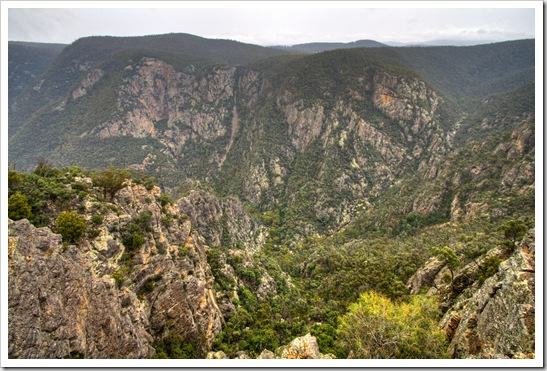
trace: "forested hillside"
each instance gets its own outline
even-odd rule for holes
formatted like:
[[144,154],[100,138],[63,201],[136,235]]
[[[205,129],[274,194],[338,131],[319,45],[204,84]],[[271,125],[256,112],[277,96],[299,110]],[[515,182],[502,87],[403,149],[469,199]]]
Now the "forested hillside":
[[[10,303],[10,356],[17,357],[303,358],[534,358],[534,325],[535,131],[534,39],[468,47],[360,47],[305,53],[176,34],[135,38],[84,38],[63,49],[38,77],[10,99],[9,134]],[[49,285],[37,296],[20,288],[26,265],[37,271],[42,263],[68,273],[48,275]],[[53,324],[44,308],[66,299],[54,287],[81,275],[71,287],[80,299],[61,308],[79,313],[73,321],[64,314]],[[82,305],[96,289],[102,296],[89,302],[92,309],[108,304],[113,316],[83,333],[76,330],[90,319],[104,316],[103,308],[85,312]],[[119,326],[131,330],[125,341],[139,345],[132,349],[116,347]],[[27,317],[38,307],[43,308],[37,323],[26,324]],[[41,335],[29,344],[24,338],[36,327]],[[318,350],[301,353],[314,338]],[[505,336],[512,325],[516,330],[513,339]],[[94,267],[82,277],[81,267]],[[10,69],[19,62],[10,55]]]

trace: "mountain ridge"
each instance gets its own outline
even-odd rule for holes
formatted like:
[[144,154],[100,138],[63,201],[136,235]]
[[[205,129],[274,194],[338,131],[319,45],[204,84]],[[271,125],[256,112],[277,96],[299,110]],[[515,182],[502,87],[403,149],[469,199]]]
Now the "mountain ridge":
[[[423,324],[436,345],[426,353],[410,345],[418,335],[411,332],[395,347],[386,349],[392,357],[535,357],[529,331],[518,332],[523,345],[517,353],[510,353],[512,341],[503,338],[495,348],[467,338],[465,326],[473,326],[473,307],[462,309],[468,299],[487,300],[476,293],[504,282],[521,283],[500,271],[514,262],[524,233],[529,230],[528,242],[533,238],[535,187],[535,124],[534,40],[526,40],[480,46],[399,48],[383,47],[338,49],[309,54],[275,52],[220,41],[231,50],[225,57],[206,49],[211,41],[171,34],[164,45],[156,45],[162,36],[149,37],[150,47],[133,48],[139,38],[129,40],[85,39],[64,49],[41,76],[9,105],[9,208],[13,269],[24,270],[28,246],[16,239],[17,233],[46,236],[36,249],[52,245],[56,263],[75,255],[95,270],[80,283],[86,288],[96,281],[117,298],[109,304],[116,315],[107,321],[129,325],[141,347],[137,356],[178,357],[216,357],[242,358],[283,353],[282,345],[307,333],[316,338],[321,353],[343,358],[371,353],[358,349],[347,330],[365,305],[386,305],[395,313],[414,313],[413,304],[422,303],[420,315],[404,321]],[[70,211],[86,222],[82,237],[64,248],[58,237],[31,228],[23,219],[61,234],[59,216]],[[49,308],[58,296],[52,283],[40,298],[34,297],[11,325],[23,328],[33,303]],[[58,356],[92,357],[105,356],[81,338],[65,347]],[[482,316],[476,330],[468,330],[474,339],[492,339],[490,326]],[[531,298],[510,300],[527,308],[510,318],[529,318]],[[90,339],[115,352],[109,337],[99,339],[96,329],[90,329]],[[47,340],[54,322],[45,315],[38,327]],[[427,295],[411,282],[434,282],[438,290]],[[502,313],[503,302],[493,291],[491,313]],[[177,49],[181,38],[198,44],[186,49]],[[119,188],[103,188],[118,176],[123,178]],[[186,304],[175,308],[166,291]],[[39,356],[58,348],[48,340],[49,350],[28,353]],[[368,323],[385,323],[386,318],[368,317]],[[12,293],[23,285],[11,277]],[[25,349],[18,340],[14,355]],[[451,343],[442,341],[443,330]]]

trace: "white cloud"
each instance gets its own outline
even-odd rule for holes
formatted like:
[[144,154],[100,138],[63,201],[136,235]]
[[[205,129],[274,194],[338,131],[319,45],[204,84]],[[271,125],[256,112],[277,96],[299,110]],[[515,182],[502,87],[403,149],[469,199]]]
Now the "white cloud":
[[[300,8],[280,6],[276,8],[179,8],[175,9],[153,8],[147,9],[131,8],[131,2],[126,9],[89,9],[69,8],[73,3],[67,2],[67,9],[22,9],[10,8],[8,18],[9,40],[69,43],[80,37],[96,35],[131,36],[177,32],[188,33],[210,38],[224,38],[262,45],[293,44],[319,41],[326,42],[347,42],[362,39],[372,39],[383,42],[390,41],[415,42],[441,38],[490,38],[495,41],[534,37],[534,9],[472,9],[392,8],[388,9],[338,8],[336,2],[319,4],[331,4],[331,9],[311,8],[306,3]],[[153,7],[155,3],[146,3]],[[221,7],[223,3],[214,3]]]

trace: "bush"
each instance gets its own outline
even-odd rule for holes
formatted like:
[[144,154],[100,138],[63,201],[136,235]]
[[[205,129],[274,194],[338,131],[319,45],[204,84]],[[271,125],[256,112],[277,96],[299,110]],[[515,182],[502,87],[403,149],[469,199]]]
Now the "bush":
[[203,356],[197,349],[199,349],[199,346],[197,346],[192,342],[185,341],[180,335],[172,334],[160,341],[153,343],[156,350],[156,358],[183,359],[195,359],[199,358]]
[[93,215],[91,219],[92,223],[96,225],[101,225],[103,222],[103,217],[99,215]]
[[498,228],[504,233],[504,237],[510,242],[511,242],[510,246],[513,247],[523,238],[526,233],[527,229],[528,229],[525,222],[519,219],[520,220],[510,220]]
[[117,192],[122,188],[126,180],[130,179],[130,175],[129,171],[122,169],[117,169],[111,166],[109,168],[95,175],[93,178],[94,185],[99,187],[103,189],[103,193],[105,198],[109,195],[111,200]]
[[8,202],[8,217],[13,220],[28,219],[33,217],[31,210],[27,197],[19,193],[16,193],[9,197]]
[[140,234],[135,232],[136,233],[134,233],[123,238],[122,242],[125,247],[128,251],[132,252],[136,250],[141,247],[144,243],[144,239]]
[[161,194],[160,198],[159,199],[161,206],[164,207],[169,204],[172,204],[172,200],[169,195],[165,194]]
[[133,218],[132,222],[138,226],[141,230],[149,232],[151,231],[152,214],[151,212],[147,210],[138,215],[137,217]]
[[57,232],[62,235],[64,242],[75,242],[82,236],[86,229],[87,225],[83,217],[81,217],[75,212],[70,211],[68,212],[61,212],[56,220],[57,228]]
[[358,301],[350,306],[347,314],[342,317],[338,333],[343,342],[354,354],[355,358],[377,358],[381,359],[396,358],[442,358],[446,357],[447,344],[444,332],[438,326],[437,321],[440,314],[436,303],[431,299],[418,296],[413,297],[411,303],[397,303],[372,291],[361,295]]

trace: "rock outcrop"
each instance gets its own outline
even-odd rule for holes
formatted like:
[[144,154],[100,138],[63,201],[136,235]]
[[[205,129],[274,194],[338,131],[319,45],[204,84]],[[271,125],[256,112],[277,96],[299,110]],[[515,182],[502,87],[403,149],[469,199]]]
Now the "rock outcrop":
[[[445,312],[441,324],[450,342],[449,355],[454,358],[535,358],[535,236],[532,228],[513,253],[506,247],[494,248],[487,253],[455,271],[452,283],[443,282],[442,276],[448,274],[445,264],[436,259],[431,259],[411,277],[408,283],[411,293],[415,294],[427,289],[427,295],[441,295]],[[476,278],[480,271],[484,270],[487,259],[502,261],[496,273],[482,281]]]
[[36,228],[24,220],[9,223],[9,356],[13,358],[143,358],[154,355],[153,343],[173,334],[194,345],[196,352],[204,354],[210,349],[215,336],[221,330],[223,318],[216,301],[211,270],[207,262],[206,247],[197,231],[192,231],[190,222],[176,216],[180,214],[178,206],[162,201],[158,186],[151,189],[130,182],[116,194],[112,203],[100,203],[97,198],[98,192],[87,195],[79,209],[82,216],[88,220],[88,233],[76,246],[65,243],[48,228]]
[[148,321],[144,305],[128,290],[118,290],[109,276],[97,277],[91,272],[87,255],[76,246],[63,247],[60,235],[53,234],[48,228],[36,228],[24,219],[9,223],[8,264],[8,353],[10,358],[141,358],[153,353],[152,337],[146,330]]
[[265,227],[260,224],[249,215],[240,201],[235,197],[225,199],[221,199],[210,192],[203,190],[192,190],[178,199],[177,204],[181,212],[187,215],[193,226],[204,237],[207,244],[212,247],[225,246],[229,246],[245,250],[252,253],[257,252],[265,243],[267,236],[267,231]]
[[455,358],[535,358],[535,246],[534,231],[531,230],[511,257],[500,264],[498,272],[486,280],[482,286],[468,297],[458,301],[446,313],[442,321],[442,325],[450,339],[449,354]]
[[[322,354],[319,349],[316,338],[309,333],[304,336],[296,338],[289,344],[275,350],[275,352],[265,349],[256,359],[335,359],[336,357],[332,354]],[[227,359],[229,358],[222,350],[217,352],[208,352],[206,359]],[[246,359],[250,358],[243,352],[239,352],[237,359]]]

